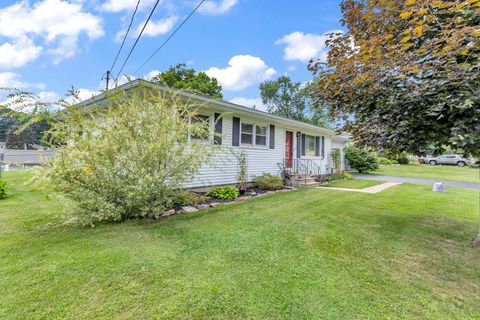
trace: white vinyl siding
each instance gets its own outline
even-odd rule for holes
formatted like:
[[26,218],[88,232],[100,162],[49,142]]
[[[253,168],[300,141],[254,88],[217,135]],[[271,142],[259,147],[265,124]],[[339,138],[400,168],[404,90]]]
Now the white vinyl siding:
[[[216,185],[234,185],[237,183],[236,178],[239,171],[238,160],[237,155],[243,152],[246,156],[248,181],[252,181],[254,177],[260,175],[265,172],[276,175],[280,175],[280,168],[277,164],[282,162],[285,155],[285,132],[288,131],[294,132],[293,147],[293,157],[296,158],[296,151],[297,145],[296,132],[303,132],[305,129],[305,134],[313,137],[318,136],[325,136],[325,159],[313,156],[302,156],[302,159],[310,159],[320,166],[323,174],[325,173],[328,166],[328,159],[327,155],[331,152],[331,137],[320,132],[292,126],[288,127],[274,121],[268,123],[233,114],[228,114],[223,116],[222,129],[222,143],[221,150],[215,156],[211,164],[202,166],[197,177],[184,187],[196,187]],[[253,144],[242,144],[238,147],[232,146],[232,129],[234,116],[241,118],[240,129],[240,135],[242,130],[242,123],[253,125]],[[266,142],[267,146],[256,145],[256,137],[255,133],[257,125],[266,128]],[[275,149],[268,149],[269,133],[269,124],[275,125]]]

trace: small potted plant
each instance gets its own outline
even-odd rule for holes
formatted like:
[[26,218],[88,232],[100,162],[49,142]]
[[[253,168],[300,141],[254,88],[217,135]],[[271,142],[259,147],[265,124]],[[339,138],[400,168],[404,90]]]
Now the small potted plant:
[[240,194],[240,195],[244,195],[247,189],[247,182],[246,184],[247,177],[247,166],[245,153],[242,151],[240,155],[236,158],[238,158],[238,162],[239,170],[237,177],[238,187]]

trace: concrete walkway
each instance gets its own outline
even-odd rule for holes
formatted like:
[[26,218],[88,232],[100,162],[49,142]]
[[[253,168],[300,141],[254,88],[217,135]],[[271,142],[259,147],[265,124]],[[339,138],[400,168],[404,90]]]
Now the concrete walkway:
[[365,193],[375,194],[392,187],[401,184],[401,182],[387,182],[382,184],[369,187],[361,189],[347,188],[326,187],[322,187],[320,186],[316,188],[335,190]]
[[451,181],[447,180],[443,180],[439,179],[440,180],[417,178],[398,177],[392,176],[384,176],[364,174],[355,174],[354,177],[361,179],[381,181],[398,182],[412,183],[423,184],[428,184],[433,185],[433,183],[437,181],[442,182],[446,186],[452,186],[456,187],[465,188],[480,189],[480,183],[472,182]]

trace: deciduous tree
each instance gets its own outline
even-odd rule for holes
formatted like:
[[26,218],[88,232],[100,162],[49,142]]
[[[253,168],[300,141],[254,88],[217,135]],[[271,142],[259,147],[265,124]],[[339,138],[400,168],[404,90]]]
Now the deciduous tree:
[[270,113],[289,118],[301,121],[308,122],[319,125],[329,125],[330,121],[322,105],[318,105],[313,109],[315,102],[311,94],[314,82],[302,84],[301,82],[293,82],[289,76],[282,76],[274,80],[268,80],[261,83],[259,88],[262,101],[267,107]]
[[188,69],[185,64],[177,64],[176,66],[172,66],[166,71],[160,73],[151,79],[154,82],[168,87],[175,88],[200,94],[215,99],[223,99],[222,88],[217,79],[210,77],[204,72],[198,72],[197,74],[193,68]]
[[342,22],[349,32],[334,35],[328,42],[330,49],[327,62],[313,61],[310,66],[312,71],[318,74],[319,80],[316,92],[318,99],[330,107],[331,115],[345,118],[345,129],[353,134],[354,141],[382,150],[405,151],[417,154],[425,153],[432,145],[436,153],[442,152],[444,147],[461,148],[470,154],[480,154],[480,0],[406,0],[398,1],[376,0],[346,0],[341,3],[343,15]]

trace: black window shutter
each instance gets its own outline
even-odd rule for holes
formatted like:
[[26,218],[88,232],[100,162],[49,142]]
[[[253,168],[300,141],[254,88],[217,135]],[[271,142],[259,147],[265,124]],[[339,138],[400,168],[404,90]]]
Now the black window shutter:
[[236,117],[233,117],[232,134],[232,146],[239,146],[240,144],[240,135],[239,137],[240,131],[240,118]]
[[306,154],[306,143],[305,134],[302,134],[301,141],[302,141],[301,148],[301,152],[302,156],[305,156]]
[[320,137],[316,136],[318,137],[315,137],[315,156],[320,156]]
[[214,114],[215,126],[215,133],[214,140],[216,144],[221,145],[222,143],[222,138],[221,133],[222,135],[222,130],[223,118],[221,118],[221,114],[217,113]]
[[301,133],[299,132],[297,132],[297,158],[301,158],[301,144],[302,146],[301,137]]
[[270,125],[270,129],[269,146],[270,149],[274,149],[275,147],[275,127],[274,125]]
[[322,141],[321,152],[322,157],[326,156],[325,155],[325,138],[326,137],[322,136],[322,140],[320,141]]

